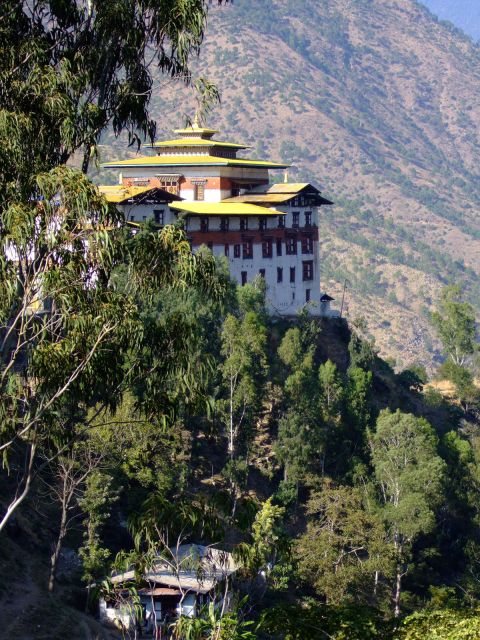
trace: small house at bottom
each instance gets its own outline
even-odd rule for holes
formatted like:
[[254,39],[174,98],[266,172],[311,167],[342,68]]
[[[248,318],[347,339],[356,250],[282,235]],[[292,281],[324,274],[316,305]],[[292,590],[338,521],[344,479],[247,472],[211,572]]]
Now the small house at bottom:
[[136,607],[128,589],[136,576],[133,570],[110,577],[114,588],[111,599],[100,598],[99,609],[101,622],[118,626],[126,630],[139,626],[148,631],[169,625],[181,615],[195,617],[203,606],[213,602],[218,606],[228,608],[229,598],[226,582],[237,569],[231,553],[203,545],[188,544],[166,550],[143,576],[143,586],[137,590],[141,612]]

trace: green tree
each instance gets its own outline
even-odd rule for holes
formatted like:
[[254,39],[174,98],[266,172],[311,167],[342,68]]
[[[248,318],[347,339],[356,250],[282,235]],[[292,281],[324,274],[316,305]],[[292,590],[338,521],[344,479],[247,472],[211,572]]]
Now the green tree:
[[287,368],[288,374],[285,378],[284,385],[287,409],[279,421],[278,439],[275,447],[276,453],[284,468],[284,482],[295,483],[298,491],[298,483],[309,470],[319,451],[322,444],[319,427],[321,423],[321,414],[318,409],[317,399],[318,395],[318,383],[314,363],[315,342],[308,325],[300,317],[299,325],[287,330],[278,348],[278,356]]
[[112,476],[98,469],[94,469],[86,478],[86,485],[82,496],[79,501],[79,505],[85,515],[85,523],[84,542],[79,552],[83,568],[83,579],[87,585],[88,593],[93,582],[104,575],[110,551],[102,545],[101,535],[101,528],[109,517],[111,506],[117,497],[112,487]]
[[252,311],[248,311],[243,318],[238,318],[231,314],[226,317],[222,330],[222,348],[221,352],[224,359],[221,366],[222,378],[226,399],[219,403],[224,419],[228,443],[227,448],[230,458],[235,458],[237,452],[238,442],[240,435],[244,443],[248,443],[251,438],[255,420],[260,410],[262,402],[262,392],[267,370],[266,345],[266,328],[259,315]]
[[[366,430],[372,418],[372,372],[361,368],[352,366],[348,369],[343,399],[343,409],[342,414],[343,430],[339,431],[337,439],[337,458],[339,454],[346,461],[353,456],[363,456]],[[343,440],[338,442],[338,436]]]
[[432,322],[443,345],[445,355],[451,359],[455,365],[463,366],[468,363],[472,356],[477,351],[475,313],[472,305],[462,300],[461,291],[458,286],[448,286],[442,292],[437,310],[432,315]]
[[408,570],[408,563],[411,557],[413,542],[422,534],[430,533],[435,526],[435,509],[443,499],[442,484],[446,465],[437,453],[438,440],[431,426],[425,419],[402,413],[398,410],[394,413],[384,409],[377,420],[376,430],[368,432],[371,455],[381,508],[382,517],[388,530],[389,538],[395,549],[396,557],[396,576],[393,597],[395,617],[400,615],[402,580]]
[[[179,289],[193,283],[211,260],[194,258],[181,230],[168,228],[160,234],[144,233],[141,242],[125,242],[125,235],[117,228],[123,219],[116,209],[108,206],[82,174],[64,166],[76,151],[83,153],[83,171],[96,151],[99,137],[108,125],[118,134],[127,130],[131,141],[140,141],[139,135],[153,135],[155,129],[147,111],[151,93],[150,57],[155,57],[161,71],[189,81],[189,57],[197,52],[203,36],[206,3],[201,0],[153,0],[147,4],[108,0],[100,2],[35,2],[7,0],[0,6],[0,223],[2,239],[0,257],[0,447],[6,466],[13,455],[25,460],[24,471],[0,519],[0,530],[29,493],[33,479],[46,465],[35,467],[37,453],[48,441],[52,429],[57,429],[59,405],[81,405],[86,412],[92,406],[114,409],[124,391],[148,371],[137,358],[130,359],[146,337],[135,290]],[[112,276],[119,262],[127,265],[131,279],[130,292],[116,290]],[[171,345],[163,366],[154,368],[148,379],[164,380],[175,356]],[[215,97],[215,89],[201,81],[202,98]],[[178,371],[184,370],[191,383],[194,378],[180,361]],[[170,344],[182,350],[178,340]]]
[[443,610],[425,611],[417,612],[405,618],[400,625],[399,629],[395,635],[395,640],[424,640],[426,637],[429,640],[442,640],[448,638],[448,640],[474,640],[480,636],[480,619],[478,610],[469,610],[441,609]]
[[[79,3],[75,1],[30,3],[26,0],[5,0],[0,9],[0,41],[2,45],[0,68],[0,94],[3,98],[0,125],[2,180],[0,201],[7,193],[26,202],[34,190],[33,176],[65,163],[75,151],[82,150],[84,172],[95,153],[100,136],[107,126],[111,126],[116,135],[127,130],[131,141],[140,142],[139,136],[154,136],[155,124],[148,111],[152,88],[152,61],[167,76],[190,82],[189,59],[199,51],[206,22],[206,3],[202,0],[151,0],[146,3],[106,0]],[[199,86],[212,95],[211,86],[200,81]]]
[[392,552],[386,539],[385,527],[380,517],[372,510],[368,508],[368,502],[361,489],[345,486],[337,486],[326,480],[321,491],[312,494],[307,504],[308,523],[306,532],[298,539],[295,550],[299,568],[300,576],[331,604],[345,603],[349,601],[364,604],[377,604],[385,595],[379,581],[379,576],[388,577],[392,571]]
[[318,452],[320,444],[317,431],[312,426],[311,421],[296,410],[290,409],[280,419],[278,425],[278,437],[275,446],[275,452],[284,470],[284,482],[298,484],[310,470],[312,462]]
[[281,552],[285,550],[285,533],[283,529],[282,522],[285,511],[283,507],[273,504],[271,497],[263,503],[255,516],[251,530],[251,542],[240,544],[237,549],[237,555],[243,562],[244,567],[249,574],[256,576],[261,570],[267,574],[271,572]]
[[343,384],[336,366],[332,361],[328,360],[319,366],[318,377],[320,390],[319,393],[319,408],[323,423],[323,432],[322,461],[321,463],[322,475],[325,471],[326,457],[331,433],[340,425],[342,417],[342,402],[344,394]]
[[439,375],[449,380],[455,385],[456,395],[461,404],[464,411],[468,413],[472,408],[477,407],[480,401],[480,390],[475,383],[473,373],[466,367],[456,363],[452,360],[448,358],[441,366],[438,371]]

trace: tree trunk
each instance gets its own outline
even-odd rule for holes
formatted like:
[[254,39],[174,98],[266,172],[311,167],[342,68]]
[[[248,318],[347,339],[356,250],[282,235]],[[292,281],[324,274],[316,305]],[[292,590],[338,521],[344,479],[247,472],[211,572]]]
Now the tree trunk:
[[229,426],[230,430],[229,437],[228,452],[233,460],[234,444],[234,436],[233,413],[233,379],[230,382],[230,422]]
[[400,606],[402,575],[402,569],[401,564],[397,565],[396,582],[394,598],[394,615],[397,619],[400,615]]
[[50,573],[48,585],[49,594],[53,592],[58,564],[58,561],[63,541],[67,531],[67,500],[64,500],[62,504],[62,512],[59,533],[55,547],[51,559]]

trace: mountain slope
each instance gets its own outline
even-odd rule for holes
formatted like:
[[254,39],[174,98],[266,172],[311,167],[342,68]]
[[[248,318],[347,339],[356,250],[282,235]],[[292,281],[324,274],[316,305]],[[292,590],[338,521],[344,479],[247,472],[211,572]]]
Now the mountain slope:
[[[237,0],[233,6],[211,8],[209,29],[197,70],[219,85],[223,103],[215,109],[208,122],[229,136],[254,145],[254,155],[293,161],[290,179],[309,178],[337,203],[324,213],[322,222],[323,282],[338,299],[347,278],[347,311],[350,316],[364,315],[384,357],[393,355],[402,366],[418,359],[430,365],[438,347],[426,317],[443,285],[453,280],[464,284],[472,301],[479,300],[480,226],[477,214],[480,204],[480,106],[477,97],[480,86],[480,52],[466,36],[438,20],[422,5],[412,0],[263,0],[253,4],[245,0]],[[193,94],[175,84],[158,87],[153,104],[161,137],[195,108]],[[120,151],[106,148],[107,156]]]

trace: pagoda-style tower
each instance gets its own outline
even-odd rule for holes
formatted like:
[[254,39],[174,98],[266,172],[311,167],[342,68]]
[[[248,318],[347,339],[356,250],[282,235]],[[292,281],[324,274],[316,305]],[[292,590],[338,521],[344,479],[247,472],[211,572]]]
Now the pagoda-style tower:
[[104,166],[121,170],[119,184],[115,187],[101,187],[107,198],[122,208],[129,222],[136,223],[152,218],[161,226],[172,222],[180,216],[184,219],[186,232],[194,250],[206,244],[215,255],[225,256],[229,263],[231,275],[242,285],[259,275],[266,279],[267,301],[272,315],[295,315],[305,304],[313,315],[332,315],[320,289],[320,261],[318,239],[318,207],[333,204],[321,196],[319,190],[307,183],[282,183],[270,185],[269,170],[286,169],[289,165],[267,161],[237,157],[237,152],[248,149],[248,145],[216,140],[216,130],[201,127],[195,121],[192,126],[175,130],[176,138],[153,143],[155,154],[124,161],[109,162]]

